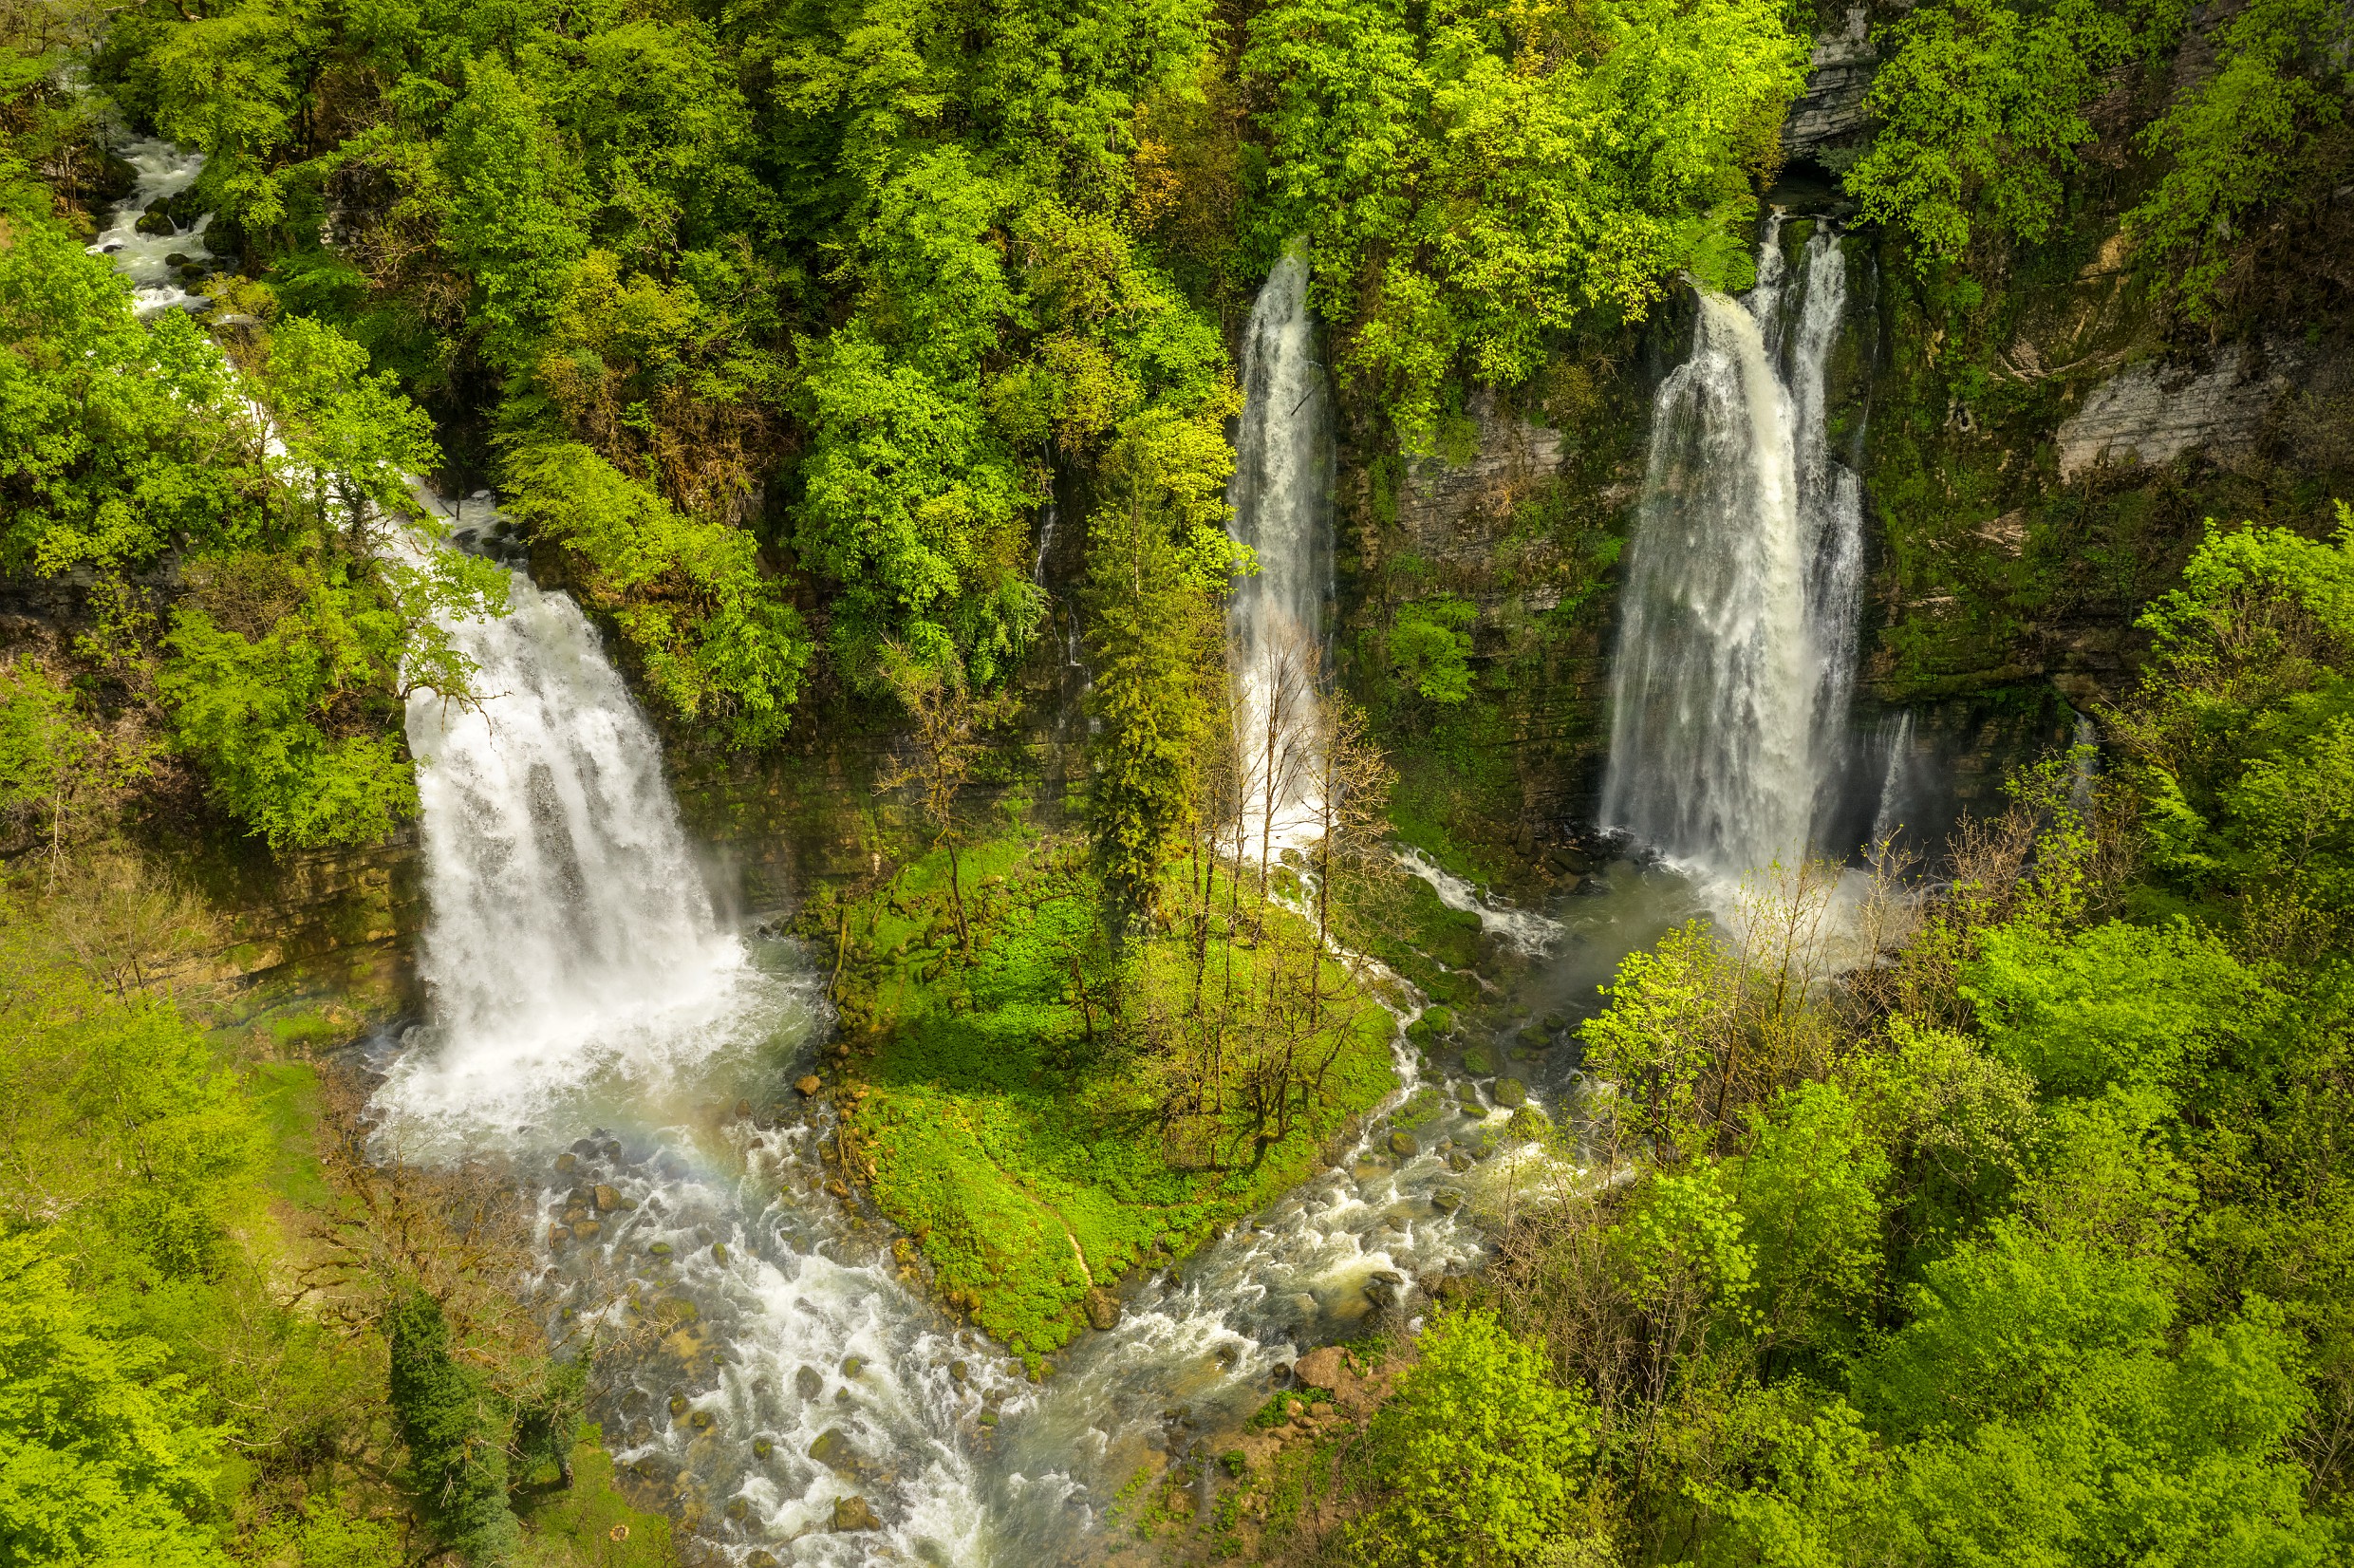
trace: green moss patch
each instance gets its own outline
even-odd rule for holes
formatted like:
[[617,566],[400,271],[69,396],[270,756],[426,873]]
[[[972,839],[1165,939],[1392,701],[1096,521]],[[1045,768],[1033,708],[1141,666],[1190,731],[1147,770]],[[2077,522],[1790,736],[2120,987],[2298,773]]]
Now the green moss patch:
[[[1174,933],[1111,942],[1081,843],[1018,832],[962,851],[971,951],[962,951],[956,931],[944,852],[924,857],[885,888],[850,905],[839,998],[847,1034],[860,1053],[846,1119],[848,1139],[885,1214],[917,1240],[942,1294],[995,1336],[1032,1357],[1064,1345],[1084,1326],[1083,1297],[1138,1264],[1169,1260],[1312,1173],[1330,1136],[1392,1089],[1393,1017],[1366,996],[1333,1003],[1338,1049],[1317,1090],[1284,1135],[1259,1149],[1241,1118],[1191,1120],[1180,1133],[1161,1115],[1168,1073],[1139,1019],[1172,1017],[1191,1005],[1192,950]],[[1221,929],[1205,945],[1209,972],[1248,999],[1258,980],[1257,954]],[[839,939],[844,906],[820,898],[804,923]],[[1332,967],[1327,991],[1345,996],[1346,978]]]

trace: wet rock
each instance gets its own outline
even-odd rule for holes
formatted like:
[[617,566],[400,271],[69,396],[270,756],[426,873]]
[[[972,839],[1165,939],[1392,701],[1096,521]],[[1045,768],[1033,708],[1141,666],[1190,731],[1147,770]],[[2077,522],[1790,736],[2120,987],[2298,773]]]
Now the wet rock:
[[841,1369],[844,1376],[849,1379],[857,1379],[864,1370],[865,1362],[862,1357],[855,1355],[845,1358]]
[[157,211],[151,211],[142,215],[135,223],[135,231],[140,233],[161,237],[174,235],[177,229],[166,214]]
[[570,1175],[579,1166],[579,1156],[571,1152],[567,1152],[558,1156],[554,1164],[554,1169],[560,1175]]
[[1499,1080],[1494,1089],[1494,1097],[1497,1105],[1509,1110],[1516,1110],[1527,1104],[1528,1093],[1525,1084],[1517,1078],[1506,1077]]
[[599,1185],[593,1188],[593,1199],[596,1208],[601,1212],[611,1212],[619,1208],[622,1199],[617,1189],[607,1185]]
[[1089,1290],[1083,1299],[1083,1308],[1090,1326],[1096,1331],[1109,1331],[1116,1325],[1120,1316],[1121,1304],[1115,1293],[1104,1287],[1098,1286]]
[[1460,1190],[1449,1188],[1438,1188],[1431,1193],[1430,1200],[1433,1208],[1442,1213],[1453,1213],[1460,1207],[1464,1200],[1464,1195]]
[[744,1559],[744,1568],[780,1568],[777,1559],[772,1553],[763,1550],[751,1552]]
[[1401,1159],[1411,1159],[1420,1152],[1418,1140],[1410,1132],[1401,1129],[1391,1132],[1386,1145],[1392,1155]]
[[740,1523],[746,1519],[750,1511],[750,1505],[747,1500],[740,1497],[730,1501],[723,1511],[726,1518],[731,1521]]
[[738,1120],[750,1119],[753,1111],[752,1104],[748,1098],[739,1098],[735,1104],[733,1113]]
[[1000,1416],[997,1410],[985,1408],[977,1418],[980,1426],[986,1428],[994,1428],[999,1425]]
[[570,1146],[570,1152],[578,1157],[593,1157],[598,1151],[598,1146],[594,1140],[582,1137]]
[[191,261],[190,257],[184,253],[176,252],[167,254],[163,259],[165,267],[177,269],[189,265]]
[[617,1141],[607,1141],[603,1147],[602,1151],[607,1159],[619,1162],[623,1153],[622,1145]]
[[680,1393],[673,1393],[668,1400],[668,1410],[674,1418],[683,1416],[688,1409],[688,1402],[684,1395]]
[[1496,1070],[1494,1057],[1488,1046],[1482,1044],[1473,1044],[1465,1049],[1463,1058],[1466,1072],[1476,1076],[1491,1075]]
[[968,1363],[960,1359],[950,1363],[947,1370],[952,1381],[961,1385],[967,1381],[969,1374]]
[[713,1412],[707,1409],[700,1409],[693,1411],[689,1418],[689,1426],[699,1432],[711,1430],[717,1420]]
[[853,1495],[838,1499],[833,1508],[832,1530],[841,1533],[880,1530],[883,1526],[880,1519],[862,1496]]
[[672,1255],[673,1249],[669,1243],[664,1241],[655,1241],[649,1245],[648,1250],[649,1255],[656,1258],[666,1258]]
[[601,1224],[598,1221],[583,1219],[570,1227],[573,1237],[583,1241],[593,1240],[601,1234]]
[[824,1382],[823,1375],[813,1367],[803,1366],[795,1372],[794,1383],[796,1391],[805,1400],[816,1398],[823,1391]]
[[764,1436],[756,1438],[752,1446],[752,1451],[756,1460],[767,1460],[774,1451],[774,1445],[772,1440]]
[[549,1235],[549,1243],[551,1248],[561,1246],[571,1239],[572,1231],[565,1225],[558,1224],[551,1227]]
[[1471,1151],[1458,1148],[1448,1155],[1447,1164],[1450,1169],[1458,1173],[1467,1172],[1473,1168],[1477,1159]]
[[828,1468],[846,1473],[856,1468],[856,1456],[847,1437],[838,1428],[829,1428],[813,1441],[809,1450],[809,1458]]
[[725,1261],[729,1255],[729,1250],[725,1242],[714,1242],[711,1250],[714,1259],[720,1261]]
[[1269,1376],[1269,1387],[1280,1390],[1287,1387],[1294,1381],[1294,1369],[1290,1363],[1278,1363],[1271,1369]]
[[819,1077],[813,1073],[809,1073],[795,1080],[794,1089],[805,1097],[813,1097],[819,1092],[822,1086]]
[[1404,1275],[1384,1269],[1374,1274],[1362,1289],[1366,1298],[1377,1306],[1391,1307],[1403,1305],[1411,1287]]
[[1300,1386],[1333,1391],[1338,1389],[1342,1369],[1342,1352],[1336,1347],[1325,1346],[1302,1354],[1294,1365],[1293,1372]]

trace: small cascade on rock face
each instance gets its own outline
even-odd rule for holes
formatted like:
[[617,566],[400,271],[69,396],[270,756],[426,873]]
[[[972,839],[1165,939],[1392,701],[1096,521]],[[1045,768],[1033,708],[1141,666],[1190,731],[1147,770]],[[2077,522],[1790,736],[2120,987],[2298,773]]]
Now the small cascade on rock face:
[[2099,781],[2101,768],[2099,730],[2091,716],[2075,713],[2069,757],[2070,773],[2070,805],[2080,815],[2090,809]]
[[1777,217],[1765,235],[1756,288],[1745,303],[1703,291],[1691,356],[1664,381],[1656,400],[1645,494],[1630,557],[1615,670],[1612,737],[1600,819],[1711,879],[1728,879],[1809,852],[1846,744],[1861,572],[1861,491],[1858,476],[1830,454],[1825,405],[1826,368],[1846,302],[1845,258],[1832,226],[1819,225],[1795,270],[1783,263]]
[[1297,247],[1279,262],[1254,302],[1243,345],[1243,405],[1236,439],[1236,467],[1228,494],[1235,536],[1256,551],[1259,570],[1237,587],[1229,615],[1230,654],[1241,699],[1237,719],[1247,805],[1248,856],[1264,848],[1277,850],[1315,836],[1317,684],[1322,662],[1324,603],[1332,591],[1331,490],[1334,466],[1332,417],[1324,369],[1316,357],[1316,325],[1308,301],[1309,271]]
[[1907,829],[1906,814],[1913,799],[1912,772],[1914,765],[1914,716],[1910,710],[1903,710],[1891,724],[1883,725],[1884,736],[1878,749],[1881,755],[1880,785],[1866,849],[1872,851],[1896,840]]

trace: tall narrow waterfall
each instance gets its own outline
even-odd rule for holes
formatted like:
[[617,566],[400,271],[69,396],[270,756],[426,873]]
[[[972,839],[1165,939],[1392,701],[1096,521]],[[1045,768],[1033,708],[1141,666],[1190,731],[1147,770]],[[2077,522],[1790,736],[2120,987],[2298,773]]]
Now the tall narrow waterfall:
[[1236,441],[1237,465],[1229,489],[1235,536],[1257,551],[1259,570],[1239,588],[1230,611],[1230,651],[1242,700],[1239,716],[1252,849],[1305,836],[1313,807],[1315,691],[1322,649],[1323,605],[1332,588],[1330,497],[1333,471],[1333,431],[1325,371],[1316,358],[1316,326],[1308,302],[1308,268],[1296,250],[1280,261],[1257,297],[1246,330],[1242,367],[1244,402]]
[[1612,740],[1601,808],[1602,821],[1712,875],[1730,876],[1806,852],[1845,746],[1860,576],[1860,483],[1828,450],[1824,373],[1847,298],[1844,255],[1829,224],[1816,230],[1796,271],[1784,267],[1776,220],[1762,249],[1758,285],[1745,304],[1704,291],[1691,356],[1666,379],[1657,394],[1645,495],[1630,558],[1615,675]]

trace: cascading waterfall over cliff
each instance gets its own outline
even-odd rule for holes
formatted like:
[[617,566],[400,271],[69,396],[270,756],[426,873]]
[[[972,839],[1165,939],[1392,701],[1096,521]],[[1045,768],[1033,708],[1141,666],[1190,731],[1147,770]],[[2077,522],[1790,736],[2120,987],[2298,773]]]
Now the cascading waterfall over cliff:
[[514,575],[509,616],[453,626],[488,700],[468,710],[425,692],[411,699],[406,730],[418,762],[427,889],[434,914],[419,957],[442,1048],[435,1057],[411,1057],[397,1092],[407,1111],[475,1116],[493,1105],[516,1113],[606,1068],[637,1069],[727,1026],[753,981],[740,942],[719,930],[663,775],[661,748],[576,606]]
[[[830,1117],[738,1115],[738,1104],[772,1108],[820,1013],[807,961],[785,944],[740,938],[717,919],[663,775],[660,746],[575,606],[514,574],[510,617],[453,625],[452,637],[480,665],[478,710],[418,700],[407,726],[419,768],[432,917],[422,957],[433,1019],[403,1038],[375,1102],[385,1151],[434,1159],[502,1155],[549,1183],[536,1199],[543,1272],[524,1286],[549,1318],[641,1347],[594,1410],[620,1463],[722,1545],[834,1566],[913,1560],[975,1565],[1057,1554],[1099,1525],[1117,1487],[1153,1456],[1240,1425],[1264,1399],[1269,1369],[1357,1320],[1372,1288],[1468,1262],[1478,1236],[1429,1204],[1430,1188],[1458,1179],[1436,1153],[1361,1174],[1327,1171],[1172,1273],[1135,1288],[1119,1326],[1068,1348],[1045,1389],[909,1286],[878,1228],[824,1193]],[[693,1335],[646,1335],[648,1309],[691,1302]]]
[[1316,694],[1322,655],[1324,603],[1332,592],[1331,493],[1334,466],[1333,427],[1325,370],[1316,357],[1316,325],[1308,301],[1309,269],[1296,248],[1279,262],[1254,302],[1243,345],[1243,406],[1236,439],[1236,467],[1228,494],[1235,536],[1256,551],[1260,570],[1239,586],[1229,612],[1230,654],[1239,688],[1238,736],[1244,772],[1249,854],[1315,837]]
[[1778,218],[1765,236],[1757,287],[1744,303],[1703,291],[1692,352],[1658,390],[1642,512],[1630,555],[1615,672],[1611,748],[1600,819],[1709,877],[1729,878],[1808,852],[1846,748],[1861,568],[1860,482],[1828,449],[1824,374],[1846,301],[1845,258],[1830,225],[1819,226],[1795,271],[1783,265]]

